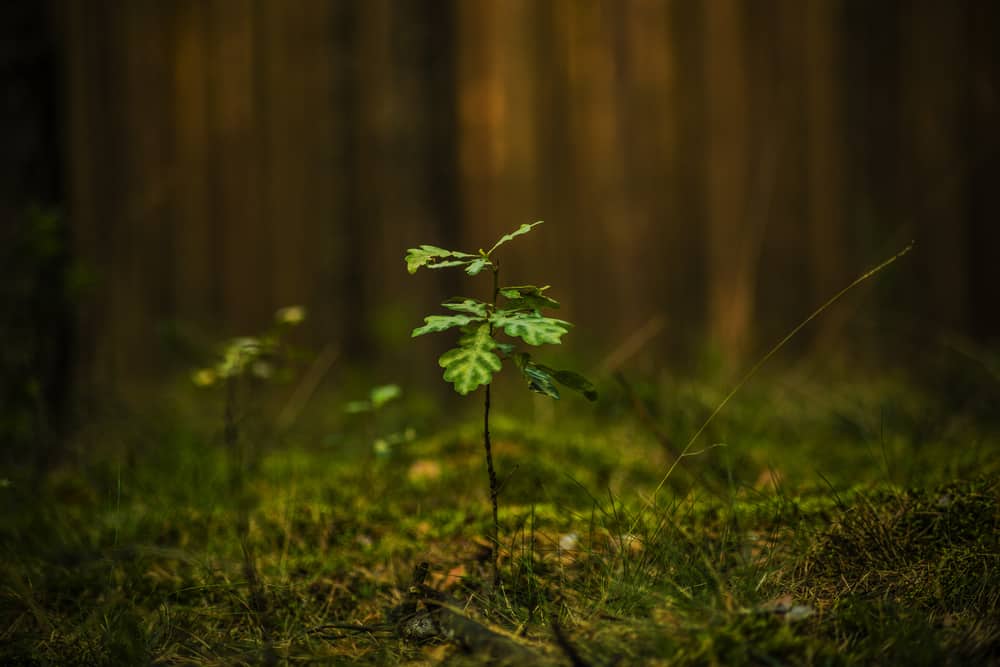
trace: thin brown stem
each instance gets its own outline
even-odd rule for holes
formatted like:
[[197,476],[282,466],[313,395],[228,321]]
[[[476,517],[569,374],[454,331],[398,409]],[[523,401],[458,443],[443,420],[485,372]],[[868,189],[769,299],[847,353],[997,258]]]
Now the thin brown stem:
[[244,535],[246,522],[242,510],[242,500],[244,493],[244,481],[243,477],[245,464],[236,415],[237,378],[231,375],[226,377],[225,386],[224,427],[223,437],[226,449],[230,459],[230,483],[231,491],[240,502],[239,526],[241,539]]
[[[493,584],[496,588],[500,583],[499,562],[499,537],[498,500],[498,484],[493,460],[489,426],[489,420],[491,400],[491,384],[487,384],[485,389],[484,412],[484,444],[489,483],[493,522],[493,533],[491,538],[492,550]],[[493,265],[493,279],[492,310],[496,309],[496,300],[499,293],[498,264]],[[490,334],[493,335],[493,328],[490,324]]]
[[486,385],[484,412],[484,443],[490,488],[490,498],[492,506],[493,526],[493,534],[491,538],[494,587],[499,585],[500,578],[499,573],[499,533],[497,480],[492,455],[489,427],[490,395],[490,385]]

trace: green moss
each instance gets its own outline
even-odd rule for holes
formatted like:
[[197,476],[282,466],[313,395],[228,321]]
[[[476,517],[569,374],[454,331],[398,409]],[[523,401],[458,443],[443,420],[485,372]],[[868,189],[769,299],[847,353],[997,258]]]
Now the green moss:
[[[387,610],[402,601],[415,562],[429,561],[432,584],[455,595],[478,618],[536,642],[558,659],[548,622],[557,616],[574,644],[591,663],[704,665],[977,664],[999,651],[1000,479],[990,447],[966,448],[959,466],[949,439],[965,433],[970,442],[995,442],[995,433],[959,417],[940,442],[906,431],[893,432],[883,453],[863,415],[877,414],[881,398],[901,388],[856,391],[858,406],[833,395],[827,403],[793,402],[779,391],[764,387],[725,415],[708,441],[728,444],[684,460],[650,504],[650,495],[672,462],[662,445],[620,406],[604,405],[598,416],[495,420],[495,452],[500,480],[504,591],[492,592],[484,540],[490,525],[477,422],[442,424],[376,461],[362,432],[345,427],[332,446],[327,424],[255,450],[244,493],[238,497],[230,485],[231,461],[213,434],[217,424],[150,417],[140,443],[113,436],[81,464],[55,472],[40,487],[12,476],[0,495],[0,664],[257,664],[269,661],[388,664],[439,660],[450,652],[406,645],[378,628]],[[665,424],[693,424],[711,408],[712,392],[689,387],[669,396],[659,411]],[[794,623],[775,610],[774,600],[791,600],[816,612]],[[251,555],[263,602],[249,583],[244,547]],[[920,412],[920,399],[893,400],[896,411]],[[245,545],[237,528],[244,511],[249,515]],[[980,471],[972,481],[956,481],[966,467]],[[897,423],[924,428],[913,414]],[[363,633],[339,626],[369,626]]]
[[1000,508],[997,478],[983,478],[970,482],[952,482],[929,489],[883,491],[857,497],[818,538],[799,566],[799,590],[821,607],[832,610],[826,632],[881,660],[891,658],[907,664],[941,664],[946,656],[986,653],[997,648],[1000,635]]

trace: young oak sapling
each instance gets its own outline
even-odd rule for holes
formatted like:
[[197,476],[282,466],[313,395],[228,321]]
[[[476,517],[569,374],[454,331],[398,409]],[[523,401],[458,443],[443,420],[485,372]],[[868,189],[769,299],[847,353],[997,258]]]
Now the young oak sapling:
[[[441,303],[451,314],[426,316],[424,325],[413,330],[411,337],[458,328],[461,334],[457,346],[441,355],[438,363],[444,369],[443,378],[452,384],[457,394],[466,395],[485,385],[483,437],[493,518],[492,553],[494,585],[499,585],[498,547],[499,543],[498,488],[492,453],[489,426],[492,377],[501,370],[504,359],[513,360],[526,382],[529,390],[557,399],[561,398],[557,384],[578,392],[593,402],[598,397],[594,385],[581,375],[572,371],[554,369],[535,361],[530,353],[520,350],[517,341],[533,346],[559,344],[572,325],[567,321],[542,315],[542,310],[559,308],[559,304],[545,293],[549,286],[500,286],[500,264],[494,253],[504,244],[543,223],[539,221],[531,224],[524,223],[516,230],[501,237],[489,250],[470,253],[448,250],[430,244],[408,249],[405,259],[409,273],[413,274],[420,268],[436,269],[462,267],[467,275],[476,276],[488,269],[492,275],[492,295],[489,303],[470,297],[454,297]],[[500,333],[512,340],[497,340]]]

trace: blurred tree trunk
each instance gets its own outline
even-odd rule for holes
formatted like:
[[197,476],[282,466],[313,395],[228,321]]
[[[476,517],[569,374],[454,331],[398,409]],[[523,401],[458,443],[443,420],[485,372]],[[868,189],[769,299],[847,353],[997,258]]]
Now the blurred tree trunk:
[[[568,32],[568,69],[570,104],[568,122],[571,134],[570,173],[574,175],[576,209],[571,245],[573,254],[587,262],[589,270],[577,272],[574,279],[581,294],[589,296],[578,317],[582,329],[589,330],[602,326],[612,342],[618,342],[642,324],[638,290],[634,289],[632,268],[640,265],[637,249],[648,238],[649,224],[641,224],[627,195],[626,177],[627,141],[624,131],[626,121],[623,92],[618,87],[626,77],[620,35],[624,3],[589,0],[569,2],[565,12]],[[602,307],[591,309],[589,303],[599,303]]]
[[[842,0],[811,0],[805,4],[804,47],[805,66],[803,79],[806,105],[807,171],[807,194],[809,237],[809,267],[812,278],[810,292],[812,304],[819,306],[850,281],[849,264],[846,260],[846,229],[843,202],[845,195],[843,183],[843,139],[845,127],[841,119],[843,81],[839,48],[839,41],[843,28],[840,18]],[[841,328],[844,312],[841,308],[825,314],[816,339],[817,349],[829,350],[833,338]]]
[[667,312],[668,343],[675,345],[672,360],[675,364],[687,362],[689,368],[696,366],[700,355],[704,350],[704,338],[707,328],[709,286],[705,232],[709,216],[708,187],[709,171],[706,147],[708,140],[707,111],[710,104],[706,79],[706,13],[701,3],[679,1],[673,3],[671,15],[673,25],[668,37],[676,55],[676,94],[670,103],[676,118],[676,141],[677,161],[675,198],[669,218],[663,222],[675,247],[662,249],[669,257],[667,265],[655,265],[673,284],[671,289],[676,290],[676,305]]
[[970,259],[968,304],[970,313],[969,332],[981,341],[995,344],[1000,338],[1000,309],[985,305],[995,301],[1000,278],[1000,262],[996,261],[997,249],[1000,245],[1000,225],[996,224],[996,191],[997,175],[1000,171],[1000,138],[996,120],[1000,115],[1000,43],[996,36],[995,25],[1000,25],[1000,3],[970,3],[967,19],[971,69],[969,76],[969,105],[963,143],[969,153],[968,190],[968,211]]
[[[170,246],[162,236],[169,183],[164,138],[159,132],[163,127],[165,100],[155,86],[166,77],[166,53],[158,48],[159,42],[144,45],[141,38],[160,22],[157,10],[150,5],[119,7],[116,3],[69,0],[65,10],[68,38],[71,177],[70,182],[75,251],[95,274],[96,288],[81,309],[81,346],[77,357],[89,367],[82,372],[85,386],[114,387],[133,375],[148,375],[156,369],[157,321],[171,306],[151,277],[170,256]],[[123,55],[137,49],[130,59]]]
[[[120,53],[124,53],[119,119],[123,137],[121,170],[116,179],[118,207],[114,242],[116,267],[112,284],[116,302],[124,306],[112,319],[120,327],[113,334],[120,356],[116,364],[120,373],[146,375],[163,371],[162,356],[147,353],[161,344],[160,318],[174,312],[172,281],[175,257],[171,206],[174,184],[170,166],[170,109],[167,83],[171,80],[171,65],[166,41],[160,28],[168,19],[165,6],[157,3],[127,3],[116,18]],[[151,42],[150,33],[159,33]]]
[[[535,103],[536,52],[530,36],[537,17],[538,3],[527,0],[505,0],[476,3],[457,2],[456,49],[460,186],[463,226],[462,248],[474,251],[523,223],[538,220],[537,151],[537,117]],[[515,282],[525,257],[525,252],[502,256],[504,282]]]
[[[806,127],[803,89],[805,74],[801,54],[806,48],[804,42],[805,5],[799,0],[774,0],[753,5],[745,16],[751,98],[749,102],[750,164],[748,175],[746,273],[755,283],[750,329],[760,344],[745,349],[755,353],[783,335],[808,308],[808,249],[809,223],[806,205]],[[803,337],[794,340],[797,348]]]
[[740,362],[749,348],[756,281],[755,265],[759,252],[758,233],[748,215],[749,185],[749,116],[750,90],[746,66],[744,4],[736,0],[706,0],[703,6],[705,11],[704,58],[707,102],[706,119],[706,154],[708,326],[710,336],[729,363]]
[[217,234],[214,240],[214,249],[221,281],[221,317],[236,333],[254,332],[268,321],[273,304],[270,293],[271,261],[266,253],[271,241],[262,215],[263,189],[260,128],[263,115],[258,103],[268,93],[259,77],[258,64],[261,26],[253,6],[242,0],[211,0],[208,4],[208,122],[216,147],[210,159],[211,209]]
[[[634,0],[618,5],[620,26],[614,48],[619,51],[618,82],[614,95],[619,105],[618,123],[625,154],[623,158],[623,199],[621,211],[608,211],[617,218],[610,228],[613,259],[620,269],[614,272],[612,299],[622,307],[613,343],[622,344],[643,327],[654,339],[642,344],[645,349],[638,359],[648,360],[646,366],[662,364],[662,357],[652,351],[675,347],[681,342],[683,314],[692,287],[679,270],[691,250],[692,224],[685,224],[684,210],[679,204],[678,174],[682,167],[678,154],[679,94],[676,69],[683,56],[674,42],[674,2],[661,0]],[[636,284],[636,275],[643,275],[641,285]]]
[[254,75],[259,89],[253,103],[260,120],[257,125],[258,164],[263,225],[270,233],[262,240],[268,281],[260,295],[264,309],[254,326],[258,329],[266,325],[274,308],[295,304],[307,305],[311,324],[326,333],[320,341],[343,337],[352,313],[354,286],[346,286],[343,279],[354,227],[337,228],[334,223],[344,212],[352,170],[345,160],[344,138],[350,122],[343,110],[343,100],[350,97],[352,45],[345,37],[352,28],[352,14],[332,3],[282,3],[259,1],[254,5],[258,44]]
[[346,243],[333,222],[343,213],[346,165],[343,148],[346,126],[342,100],[347,98],[350,21],[328,3],[295,4],[217,0],[166,4],[65,0],[60,5],[66,28],[71,201],[76,253],[98,276],[94,294],[81,308],[81,379],[86,386],[121,387],[160,371],[170,355],[161,336],[161,323],[178,322],[185,336],[200,331],[245,335],[268,327],[274,308],[298,302],[312,307],[311,319],[329,331],[348,331],[355,291],[342,280]]
[[170,176],[173,187],[173,226],[176,256],[182,258],[180,269],[173,272],[173,288],[177,312],[185,314],[193,322],[204,327],[214,320],[220,311],[222,296],[215,288],[216,265],[213,250],[213,219],[211,215],[212,193],[209,182],[210,134],[207,111],[210,91],[206,67],[208,60],[207,6],[203,0],[178,0],[173,15],[173,33],[170,38],[172,48],[173,68],[168,109],[172,116],[172,160]]
[[456,7],[456,55],[458,127],[460,188],[463,226],[459,246],[469,252],[484,246],[506,226],[503,193],[499,187],[508,140],[505,114],[508,110],[507,90],[504,85],[499,39],[501,30],[495,23],[504,19],[502,3],[489,1],[477,3],[457,2]]
[[966,11],[961,3],[914,0],[903,15],[902,104],[906,141],[912,161],[907,166],[907,193],[904,210],[911,221],[920,249],[918,254],[922,285],[912,298],[925,310],[924,315],[934,327],[952,331],[959,330],[967,320],[968,233],[965,223],[967,209],[965,196],[966,178],[963,150],[964,117],[961,113],[967,102],[967,88]]
[[[534,274],[532,280],[540,279],[555,286],[552,296],[562,303],[562,316],[577,322],[579,312],[586,309],[576,288],[576,278],[582,272],[568,241],[586,221],[579,218],[575,206],[575,197],[578,190],[571,155],[575,138],[568,121],[574,102],[570,94],[568,29],[566,17],[567,3],[555,0],[539,4],[538,21],[531,35],[538,51],[538,69],[536,75],[536,97],[532,111],[538,119],[538,162],[536,176],[538,186],[539,212],[531,217],[547,220],[550,228],[541,230],[531,247],[539,254],[530,257],[535,267],[543,260],[545,268],[544,275]],[[568,346],[580,342],[567,340]]]
[[[80,361],[84,385],[127,386],[130,377],[154,376],[179,356],[160,339],[170,325],[216,335],[253,333],[267,326],[274,308],[296,302],[310,306],[313,342],[337,341],[356,358],[398,368],[411,351],[408,331],[440,295],[466,291],[460,274],[443,272],[407,277],[400,257],[407,247],[427,242],[473,250],[522,223],[545,218],[550,225],[504,255],[504,282],[550,281],[567,317],[580,325],[567,349],[617,350],[635,330],[665,314],[665,334],[649,345],[646,361],[660,364],[662,351],[687,352],[707,334],[727,361],[739,364],[761,335],[769,341],[847,281],[860,266],[916,237],[921,288],[887,279],[881,308],[856,298],[849,305],[877,325],[892,311],[902,318],[918,312],[950,330],[989,320],[972,304],[991,295],[992,198],[996,59],[990,23],[996,12],[976,3],[800,1],[550,0],[283,2],[276,0],[178,0],[172,3],[52,0],[65,18],[70,202],[76,253],[99,279],[80,311]],[[836,332],[848,312],[846,303],[819,322],[821,331]],[[429,340],[412,343],[423,354],[438,344]]]
[[289,305],[312,300],[313,292],[309,283],[309,274],[299,269],[303,263],[313,264],[321,260],[309,242],[322,234],[316,218],[309,210],[308,161],[301,148],[309,144],[313,129],[310,115],[323,100],[316,98],[306,80],[310,68],[300,67],[301,63],[329,55],[316,50],[316,42],[327,34],[310,35],[329,16],[317,15],[316,9],[302,3],[282,3],[260,2],[257,13],[257,60],[254,65],[254,75],[259,84],[260,92],[255,100],[260,119],[259,132],[262,218],[272,234],[265,247],[270,249],[268,260],[273,268],[273,278],[266,301],[270,305]]
[[[67,179],[73,236],[73,254],[94,267],[105,266],[111,255],[100,226],[103,220],[96,206],[106,189],[108,147],[104,145],[99,125],[102,120],[109,122],[112,116],[105,107],[108,101],[100,87],[93,82],[92,75],[107,57],[107,43],[92,37],[102,29],[106,9],[102,4],[68,0],[62,10],[66,39],[67,98],[68,116]],[[107,387],[113,372],[110,350],[115,346],[110,337],[102,334],[102,325],[110,316],[113,309],[109,299],[86,295],[78,307],[76,359],[80,360],[75,379],[82,395],[94,395],[97,387]],[[97,155],[104,156],[104,165],[94,165]]]
[[456,8],[450,3],[428,4],[419,0],[379,0],[359,6],[357,45],[357,89],[355,104],[359,131],[353,187],[357,188],[358,207],[354,218],[366,221],[362,224],[364,251],[356,249],[364,263],[361,292],[368,307],[359,325],[370,345],[369,356],[394,373],[392,380],[406,383],[414,373],[424,375],[422,367],[404,363],[413,355],[412,346],[423,347],[421,358],[433,358],[441,342],[430,337],[411,342],[409,332],[445,293],[459,293],[458,275],[448,272],[422,272],[413,278],[407,277],[403,260],[405,249],[425,242],[448,247],[460,246],[458,212],[460,193],[456,163],[454,31]]
[[[845,268],[847,276],[875,263],[890,250],[895,251],[913,235],[900,211],[905,197],[902,185],[905,163],[899,88],[900,18],[905,12],[906,3],[894,0],[876,3],[845,2],[842,7],[842,37],[844,68],[843,105],[845,130],[841,142],[845,167],[842,175],[845,194],[845,232],[852,266]],[[905,309],[906,295],[895,292],[903,276],[901,272],[884,274],[878,284],[869,283],[833,311],[844,313],[851,351],[875,354],[880,352],[877,344],[890,322]]]
[[16,467],[42,474],[54,464],[64,449],[62,437],[68,424],[69,373],[72,369],[74,303],[71,288],[71,230],[63,208],[64,149],[60,144],[64,107],[59,89],[61,38],[66,29],[47,3],[5,3],[0,8],[0,143],[0,268],[3,272],[0,291],[0,465],[11,474]]

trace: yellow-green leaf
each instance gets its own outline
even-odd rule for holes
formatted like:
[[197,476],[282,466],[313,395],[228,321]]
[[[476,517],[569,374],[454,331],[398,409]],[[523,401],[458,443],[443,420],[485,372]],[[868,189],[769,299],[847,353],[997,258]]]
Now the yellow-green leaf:
[[414,329],[411,333],[411,337],[415,337],[429,333],[441,332],[454,327],[462,327],[474,322],[482,321],[484,319],[478,316],[461,314],[453,315],[432,315],[424,318],[425,324],[422,326]]
[[400,387],[394,384],[380,385],[372,388],[370,392],[370,401],[373,408],[377,410],[383,405],[399,397],[402,393]]
[[488,305],[480,300],[464,297],[455,297],[442,303],[442,306],[451,310],[476,316],[482,318],[486,318]]
[[529,224],[524,222],[518,229],[501,237],[485,254],[489,256],[500,246],[518,236],[528,233],[535,227],[543,223],[543,221],[539,221]]
[[549,286],[540,287],[527,285],[525,286],[518,286],[504,287],[499,290],[499,294],[505,298],[507,302],[505,310],[540,310],[544,308],[559,308],[558,302],[543,293]]
[[475,256],[467,253],[452,251],[435,246],[426,244],[416,248],[408,249],[405,259],[409,273],[413,274],[420,268],[425,266],[429,268],[444,268],[448,266],[461,266],[469,263],[469,258],[474,258]]
[[489,325],[484,323],[473,332],[460,340],[458,347],[448,351],[439,358],[439,365],[445,369],[443,376],[446,381],[452,383],[457,393],[465,395],[482,385],[489,384],[494,373],[501,369],[501,360],[493,351],[497,345],[490,334]]
[[542,316],[534,312],[530,313],[520,312],[511,313],[503,309],[493,314],[492,321],[494,327],[501,328],[509,336],[520,338],[530,345],[555,344],[561,344],[561,336],[568,332],[572,325],[566,321]]

